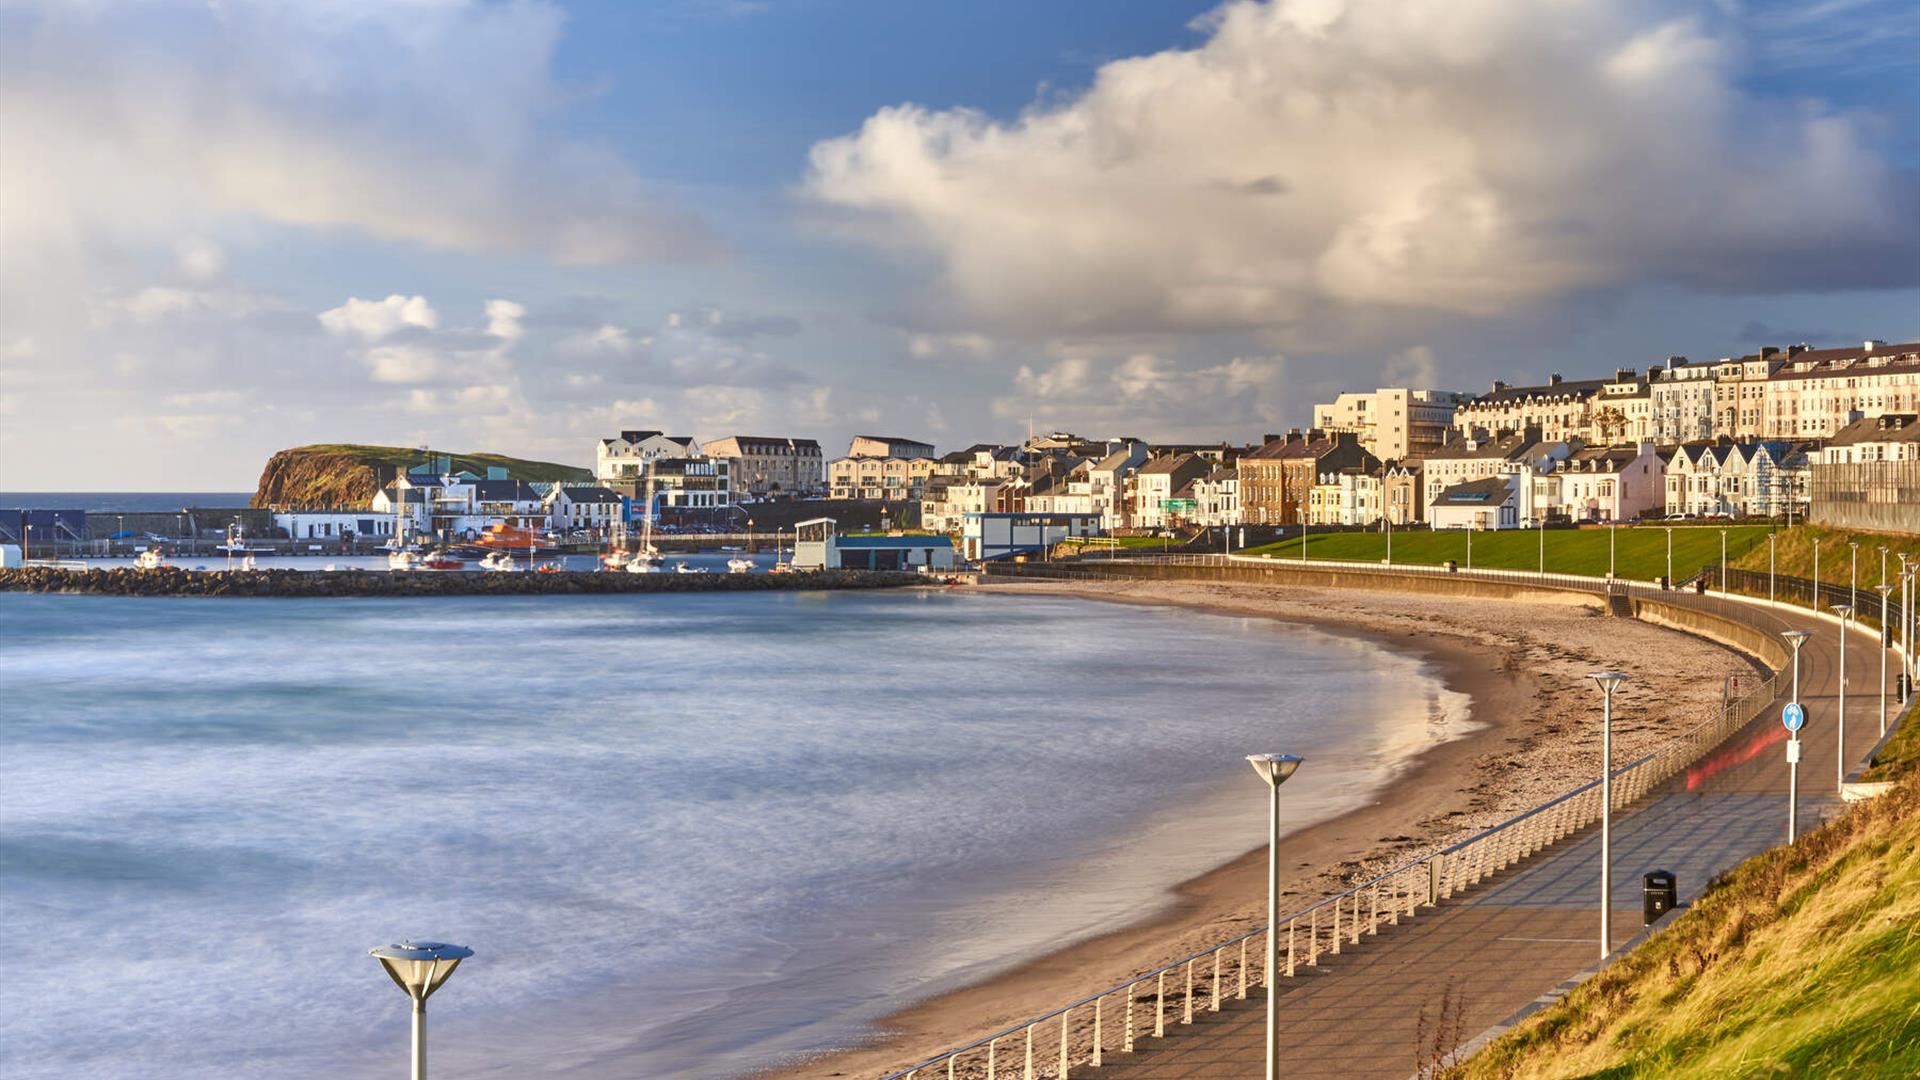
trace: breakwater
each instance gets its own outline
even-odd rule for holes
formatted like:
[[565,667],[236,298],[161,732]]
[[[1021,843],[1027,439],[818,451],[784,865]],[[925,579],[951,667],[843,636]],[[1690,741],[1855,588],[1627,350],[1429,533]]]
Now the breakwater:
[[268,597],[398,597],[584,595],[640,593],[709,593],[876,589],[932,584],[936,580],[912,573],[861,571],[822,571],[785,574],[640,574],[582,571],[546,573],[396,573],[377,571],[188,571],[175,568],[78,570],[43,567],[0,569],[0,591],[127,596]]

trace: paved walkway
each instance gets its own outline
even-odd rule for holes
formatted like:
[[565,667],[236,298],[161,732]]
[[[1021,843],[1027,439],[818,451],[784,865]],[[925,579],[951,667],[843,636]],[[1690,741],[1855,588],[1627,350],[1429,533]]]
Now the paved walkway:
[[[1599,961],[1599,839],[1597,825],[1481,885],[1378,935],[1281,985],[1280,1023],[1285,1077],[1337,1080],[1407,1080],[1421,1065],[1422,1049],[1469,1039]],[[1785,839],[1787,774],[1778,715],[1784,700],[1730,738],[1700,766],[1672,780],[1614,821],[1614,948],[1641,929],[1641,872],[1658,868],[1677,873],[1683,901],[1697,897],[1714,875]],[[1143,1040],[1134,1054],[1111,1054],[1098,1075],[1236,1080],[1259,1075],[1264,1056],[1264,998],[1256,988],[1246,1001],[1225,1001],[1220,1012],[1197,1013],[1193,1025],[1170,1027],[1167,1038]],[[1794,626],[1816,633],[1802,652],[1802,698],[1809,715],[1800,777],[1802,829],[1838,807],[1834,742],[1839,630],[1829,623],[1704,597],[1686,597],[1689,606],[1737,611],[1747,622],[1774,632]],[[1861,759],[1878,738],[1878,655],[1863,636],[1848,641],[1848,759]]]

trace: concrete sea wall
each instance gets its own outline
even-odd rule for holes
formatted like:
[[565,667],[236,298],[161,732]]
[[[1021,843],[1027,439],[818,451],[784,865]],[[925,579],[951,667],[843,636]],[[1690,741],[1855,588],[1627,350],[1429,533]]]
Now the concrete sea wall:
[[785,574],[636,574],[605,572],[513,573],[392,573],[380,571],[188,571],[172,568],[153,570],[117,569],[92,571],[31,567],[0,570],[0,590],[121,596],[308,597],[534,596],[539,595],[835,590],[887,588],[934,584],[934,580],[917,574],[857,571],[828,571]]

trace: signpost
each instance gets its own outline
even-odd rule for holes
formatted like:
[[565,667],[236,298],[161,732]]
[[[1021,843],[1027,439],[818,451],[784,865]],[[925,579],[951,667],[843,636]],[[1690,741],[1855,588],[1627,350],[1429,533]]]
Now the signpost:
[[1782,723],[1791,736],[1787,746],[1787,757],[1790,773],[1789,796],[1788,842],[1792,844],[1796,840],[1797,828],[1797,775],[1801,754],[1801,746],[1798,733],[1805,724],[1805,710],[1796,700],[1783,707]]

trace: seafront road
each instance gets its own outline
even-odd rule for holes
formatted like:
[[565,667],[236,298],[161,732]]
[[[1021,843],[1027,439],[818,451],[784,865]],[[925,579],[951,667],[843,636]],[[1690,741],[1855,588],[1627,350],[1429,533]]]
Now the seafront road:
[[[1598,963],[1599,827],[1594,826],[1397,926],[1381,926],[1378,936],[1281,982],[1279,1018],[1284,1077],[1348,1080],[1406,1080],[1441,1047],[1471,1038]],[[1626,944],[1641,928],[1641,873],[1659,868],[1677,874],[1683,903],[1697,897],[1711,877],[1784,840],[1788,776],[1779,715],[1785,696],[1690,769],[1614,817],[1614,948]],[[1800,777],[1802,830],[1809,829],[1837,806],[1835,730],[1839,668],[1838,628],[1835,623],[1714,597],[1667,593],[1661,601],[1727,614],[1772,633],[1795,627],[1815,633],[1801,653],[1802,700],[1809,712]],[[1142,1039],[1133,1053],[1111,1053],[1095,1075],[1233,1080],[1260,1075],[1264,1056],[1264,994],[1256,987],[1245,1000],[1224,1001],[1218,1013],[1197,1005],[1192,1025],[1171,1024],[1164,1039]],[[1864,636],[1855,633],[1848,648],[1848,765],[1858,763],[1878,740],[1879,656]]]

